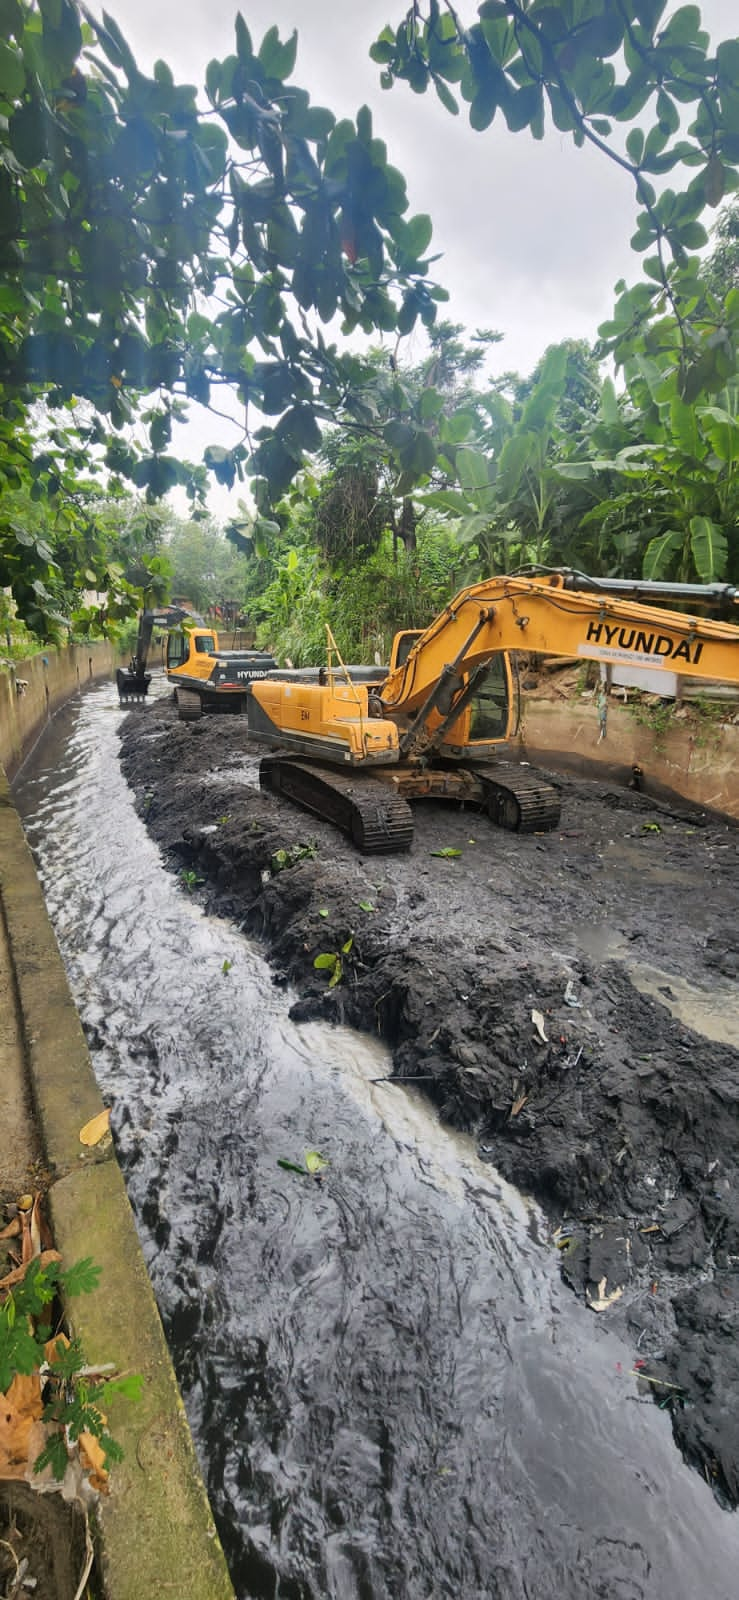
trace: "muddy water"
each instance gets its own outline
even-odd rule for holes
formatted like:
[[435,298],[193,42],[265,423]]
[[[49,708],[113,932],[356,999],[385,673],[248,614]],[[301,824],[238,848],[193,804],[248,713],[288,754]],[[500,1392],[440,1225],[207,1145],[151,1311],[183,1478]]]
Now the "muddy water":
[[[232,926],[205,915],[163,866],[137,817],[117,766],[117,708],[112,688],[97,688],[64,711],[24,769],[16,789],[103,1091],[114,1103],[118,1148],[238,1597],[278,1600],[547,1600],[550,1596],[729,1600],[734,1595],[739,1527],[674,1453],[667,1417],[639,1399],[629,1373],[634,1353],[563,1291],[538,1212],[477,1160],[472,1143],[441,1128],[419,1096],[374,1081],[389,1071],[389,1059],[366,1039],[289,1022],[289,995],[274,986],[259,953]],[[331,1162],[321,1183],[281,1170],[279,1159],[301,1162],[307,1149],[319,1150]]]

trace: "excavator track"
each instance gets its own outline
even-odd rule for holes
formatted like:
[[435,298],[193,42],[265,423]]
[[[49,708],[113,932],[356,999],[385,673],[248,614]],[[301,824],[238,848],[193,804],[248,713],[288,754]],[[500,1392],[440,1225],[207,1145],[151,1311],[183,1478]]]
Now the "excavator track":
[[201,697],[194,691],[180,687],[176,691],[176,699],[178,711],[178,720],[190,722],[198,721],[203,713]]
[[506,830],[524,833],[552,831],[559,826],[561,809],[560,793],[540,775],[513,763],[501,763],[485,767],[474,767],[474,775],[482,785],[485,809],[493,822]]
[[413,836],[413,818],[410,805],[382,780],[331,770],[278,755],[263,757],[260,766],[260,786],[279,794],[341,829],[364,855],[400,853],[410,848]]

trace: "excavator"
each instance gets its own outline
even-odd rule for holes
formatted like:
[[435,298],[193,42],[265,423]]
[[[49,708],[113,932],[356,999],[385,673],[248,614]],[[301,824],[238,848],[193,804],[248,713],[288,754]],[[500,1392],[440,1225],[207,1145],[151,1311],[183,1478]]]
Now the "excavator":
[[150,649],[155,628],[166,630],[177,627],[186,621],[194,624],[202,624],[202,619],[197,614],[176,606],[162,606],[161,608],[143,610],[139,617],[136,646],[128,668],[119,668],[115,672],[120,706],[129,706],[143,703],[146,699],[152,675],[147,670]]
[[[449,799],[482,809],[497,824],[520,833],[556,829],[560,810],[557,789],[530,768],[499,759],[518,722],[517,680],[510,653],[523,651],[647,667],[688,677],[739,684],[739,589],[722,584],[692,585],[591,578],[570,569],[526,569],[510,576],[494,577],[462,590],[425,630],[405,630],[395,635],[389,667],[345,668],[335,648],[329,648],[328,665],[317,669],[273,670],[248,682],[244,698],[250,739],[269,747],[260,764],[260,784],[341,828],[365,855],[408,850],[413,836],[412,799]],[[685,609],[663,609],[667,602]]]
[[140,614],[136,647],[128,669],[118,668],[116,676],[120,705],[127,707],[146,702],[152,673],[146,671],[154,628],[167,632],[166,668],[168,680],[172,683],[180,720],[191,721],[198,719],[205,710],[243,712],[247,684],[255,677],[261,677],[278,667],[270,653],[259,651],[229,651],[220,649],[217,632],[206,625],[197,613],[179,606],[165,606],[158,609],[145,610]]

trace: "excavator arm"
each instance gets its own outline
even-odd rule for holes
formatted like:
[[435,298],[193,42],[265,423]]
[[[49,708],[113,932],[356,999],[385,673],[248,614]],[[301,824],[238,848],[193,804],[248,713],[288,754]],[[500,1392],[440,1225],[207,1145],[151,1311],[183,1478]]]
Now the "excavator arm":
[[156,609],[146,609],[140,613],[136,646],[128,669],[117,668],[116,677],[120,705],[141,704],[147,696],[151,675],[147,672],[148,656],[155,627],[166,629],[175,628],[186,620],[195,625],[202,623],[202,618],[197,614],[176,606],[166,606]]
[[[441,708],[447,709],[450,687],[461,695],[469,677],[485,668],[496,654],[521,650],[673,671],[682,675],[739,684],[739,591],[729,586],[686,586],[590,580],[575,573],[554,573],[544,576],[519,576],[492,578],[462,591],[417,639],[401,665],[393,666],[379,691],[384,717],[413,717],[413,726],[437,722]],[[734,609],[738,621],[731,623],[698,616],[697,603]],[[686,602],[696,608],[691,612],[673,611],[647,602],[652,596]]]

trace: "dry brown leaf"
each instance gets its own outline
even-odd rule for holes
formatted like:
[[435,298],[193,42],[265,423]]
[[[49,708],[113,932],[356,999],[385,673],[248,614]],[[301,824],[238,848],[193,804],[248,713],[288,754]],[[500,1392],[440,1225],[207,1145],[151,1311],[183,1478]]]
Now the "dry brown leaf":
[[29,1376],[16,1374],[7,1392],[0,1399],[0,1479],[23,1478],[29,1465],[29,1447],[34,1426],[40,1418],[43,1410],[40,1376],[36,1373]]
[[80,1142],[87,1146],[96,1146],[109,1131],[110,1121],[110,1108],[108,1107],[94,1117],[81,1128],[79,1136]]
[[31,1225],[32,1211],[26,1211],[22,1213],[22,1226],[21,1259],[22,1264],[27,1265],[34,1256]]
[[106,1495],[109,1491],[109,1474],[105,1464],[105,1454],[97,1438],[88,1432],[82,1431],[79,1436],[80,1457],[83,1467],[89,1474],[90,1487]]
[[[26,1274],[30,1262],[25,1262],[0,1280],[0,1290],[10,1288],[22,1281]],[[42,1268],[53,1262],[59,1262],[63,1259],[58,1251],[51,1249],[40,1252],[40,1256],[36,1258],[40,1263]]]
[[21,1231],[21,1225],[20,1218],[16,1216],[6,1226],[0,1233],[0,1241],[15,1237],[19,1235]]
[[57,1357],[57,1345],[61,1345],[65,1350],[69,1348],[69,1340],[66,1335],[60,1332],[45,1342],[44,1349],[45,1359],[48,1365],[52,1366]]
[[518,1115],[526,1103],[529,1097],[528,1092],[523,1093],[518,1095],[511,1105],[511,1116],[514,1117]]
[[41,1193],[36,1193],[31,1214],[31,1236],[33,1247],[33,1254],[38,1255],[41,1253],[42,1245],[41,1235],[43,1226],[41,1214]]

